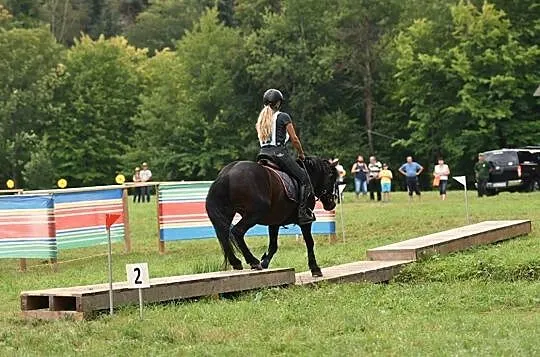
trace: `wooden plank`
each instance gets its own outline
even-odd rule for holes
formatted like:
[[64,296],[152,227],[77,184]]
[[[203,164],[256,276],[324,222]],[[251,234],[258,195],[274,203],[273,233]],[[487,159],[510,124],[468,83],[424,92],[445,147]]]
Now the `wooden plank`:
[[21,316],[26,319],[54,320],[67,319],[77,321],[81,321],[85,318],[85,314],[81,312],[73,311],[60,311],[38,310],[30,310],[26,311],[22,311]]
[[493,243],[514,238],[531,232],[531,220],[510,220],[508,221],[486,221],[471,225],[432,234],[368,250],[367,255],[370,260],[388,261],[395,260],[416,260],[436,254],[446,254],[467,249],[471,247]]
[[157,230],[158,248],[159,254],[165,254],[165,243],[161,238],[161,224],[160,222],[162,214],[161,210],[160,199],[159,194],[160,196],[160,185],[156,186],[156,200],[155,198],[156,204],[157,226]]
[[23,193],[23,189],[2,189],[1,191],[0,189],[0,194],[19,194]]
[[311,272],[308,271],[296,274],[296,285],[306,285],[315,284],[323,282],[333,283],[354,282],[370,282],[377,283],[389,281],[394,276],[406,265],[413,261],[361,261],[324,268],[322,267],[323,277],[312,277]]
[[19,271],[24,272],[28,271],[27,270],[27,259],[25,258],[20,258],[19,261]]
[[[283,269],[273,269],[258,271],[227,271],[150,279],[151,288],[143,289],[143,299],[145,303],[160,302],[189,298],[208,296],[224,293],[249,290],[268,287],[290,285],[295,283],[294,269],[290,268]],[[103,310],[109,308],[108,291],[108,284],[98,284],[94,285],[21,292],[21,308],[25,311],[33,310],[48,311],[75,311],[87,313],[94,311]],[[138,303],[138,290],[127,288],[127,282],[113,284],[113,298],[115,307],[128,304]]]
[[28,195],[48,194],[59,193],[64,193],[87,192],[93,191],[112,190],[122,188],[127,188],[149,186],[153,186],[163,184],[172,184],[176,183],[189,184],[198,184],[202,182],[212,182],[210,181],[173,181],[169,182],[151,181],[153,182],[141,183],[131,183],[127,182],[121,185],[108,185],[98,186],[82,187],[59,189],[54,189],[36,190],[26,191],[20,190],[23,194]]
[[123,217],[124,227],[124,234],[125,252],[130,254],[132,245],[131,240],[131,235],[129,215],[128,193],[128,189],[124,187],[122,194]]

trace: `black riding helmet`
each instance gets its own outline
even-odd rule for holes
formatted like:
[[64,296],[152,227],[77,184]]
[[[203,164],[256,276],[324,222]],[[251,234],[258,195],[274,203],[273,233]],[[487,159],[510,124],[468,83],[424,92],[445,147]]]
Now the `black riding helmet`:
[[282,94],[279,90],[275,89],[269,89],[264,93],[263,97],[263,101],[264,105],[268,105],[268,104],[273,108],[277,108],[276,104],[283,101],[283,99],[284,99]]

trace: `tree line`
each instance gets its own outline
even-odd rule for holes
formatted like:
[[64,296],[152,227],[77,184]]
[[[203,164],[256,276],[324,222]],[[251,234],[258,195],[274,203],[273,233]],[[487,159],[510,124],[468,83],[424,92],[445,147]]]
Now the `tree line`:
[[110,184],[118,172],[128,175],[139,162],[148,161],[157,180],[188,180],[213,179],[221,168],[232,160],[253,159],[259,149],[254,127],[264,90],[273,86],[285,94],[284,110],[290,113],[308,154],[338,158],[348,167],[358,154],[375,155],[395,168],[410,154],[427,167],[442,155],[455,173],[470,174],[476,153],[495,148],[540,144],[539,100],[531,95],[540,83],[540,5],[532,0],[509,1],[391,0],[217,0],[0,0],[0,180],[14,179],[19,187],[50,188],[60,176],[67,179],[70,186]]

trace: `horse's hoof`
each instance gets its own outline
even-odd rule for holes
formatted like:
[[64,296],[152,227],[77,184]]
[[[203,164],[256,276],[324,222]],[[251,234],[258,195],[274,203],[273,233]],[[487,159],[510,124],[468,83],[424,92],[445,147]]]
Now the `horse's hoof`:
[[322,271],[319,269],[317,270],[312,270],[312,276],[315,277],[322,277],[323,275]]
[[251,264],[252,271],[253,270],[263,270],[263,268],[261,264],[259,263],[257,264]]
[[260,264],[263,269],[267,269],[269,265],[269,262],[267,261],[263,261],[265,260],[261,261],[261,264]]
[[241,265],[236,265],[232,267],[234,268],[232,269],[237,270],[243,270],[243,266]]

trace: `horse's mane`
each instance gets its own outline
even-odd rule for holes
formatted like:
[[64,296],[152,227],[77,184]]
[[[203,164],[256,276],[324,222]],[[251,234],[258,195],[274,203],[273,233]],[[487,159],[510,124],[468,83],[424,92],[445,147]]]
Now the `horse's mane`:
[[[330,164],[328,159],[321,158],[313,156],[306,156],[304,162],[305,166],[308,171],[313,171],[324,174],[332,174],[334,179],[338,178],[337,177],[337,172],[331,164]],[[301,162],[298,163],[302,166]]]

